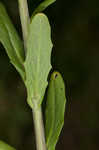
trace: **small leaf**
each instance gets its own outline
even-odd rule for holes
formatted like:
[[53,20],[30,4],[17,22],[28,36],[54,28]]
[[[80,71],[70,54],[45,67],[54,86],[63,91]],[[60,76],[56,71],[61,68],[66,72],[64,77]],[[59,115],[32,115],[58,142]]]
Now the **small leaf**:
[[32,15],[32,17],[37,13],[39,13],[43,11],[50,5],[56,1],[57,0],[44,0],[34,11]]
[[11,62],[15,67],[21,75],[23,79],[25,78],[24,75],[25,77],[24,72],[24,68],[23,64],[24,60],[24,50],[22,42],[19,37],[13,25],[10,20],[9,16],[8,16],[6,11],[2,3],[0,3],[0,41],[6,50],[7,53],[9,57]]
[[15,150],[15,149],[2,141],[0,141],[0,150]]
[[27,52],[25,64],[24,63],[26,74],[26,84],[28,96],[28,103],[33,109],[33,104],[35,104],[35,102],[39,105],[41,104],[43,97],[45,93],[46,88],[48,83],[47,80],[48,75],[51,68],[51,66],[50,62],[52,46],[51,37],[50,25],[49,24],[48,19],[44,14],[40,13],[40,14],[35,15],[29,27],[29,35],[27,43]]
[[47,97],[46,107],[45,114],[45,126],[46,142],[48,150],[55,150],[55,147],[59,137],[61,131],[64,123],[65,103],[66,105],[65,89],[63,80],[61,76],[58,72],[54,72],[51,77],[48,90]]

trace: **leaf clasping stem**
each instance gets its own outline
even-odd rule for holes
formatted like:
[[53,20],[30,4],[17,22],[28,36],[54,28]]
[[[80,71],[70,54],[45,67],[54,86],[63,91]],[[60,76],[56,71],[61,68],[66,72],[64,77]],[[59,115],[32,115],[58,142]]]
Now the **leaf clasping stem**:
[[[37,150],[47,150],[46,145],[44,131],[43,118],[42,113],[41,106],[38,106],[36,103],[32,109],[33,119],[33,120],[35,132],[36,140],[36,144]],[[27,0],[18,0],[19,6],[20,17],[21,21],[23,36],[24,44],[25,54],[26,56],[27,47],[27,43],[28,35],[30,20],[28,8]]]

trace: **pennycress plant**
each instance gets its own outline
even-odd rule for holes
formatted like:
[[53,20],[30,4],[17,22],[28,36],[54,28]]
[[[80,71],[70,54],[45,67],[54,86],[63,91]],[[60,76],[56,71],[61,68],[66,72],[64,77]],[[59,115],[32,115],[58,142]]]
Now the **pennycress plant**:
[[[10,61],[19,73],[26,87],[27,91],[27,102],[29,105],[32,111],[35,131],[36,141],[36,146],[37,150],[55,150],[55,147],[58,140],[59,135],[63,126],[64,120],[65,105],[66,101],[65,94],[65,89],[63,80],[61,75],[57,72],[53,72],[50,79],[49,84],[47,80],[50,71],[52,67],[51,64],[51,53],[53,45],[51,39],[51,28],[47,17],[45,14],[41,13],[44,9],[54,2],[56,1],[54,0],[46,0],[41,3],[33,12],[31,19],[29,16],[27,0],[18,0],[19,9],[22,28],[23,37],[23,41],[22,42],[20,38],[6,11],[6,10],[2,3],[0,1],[0,41],[4,47],[10,60]],[[44,98],[45,92],[45,91],[48,85],[46,104],[44,112],[45,112],[45,125],[43,125],[42,106],[42,102]],[[8,145],[1,141],[0,142],[0,150],[13,150],[15,149]]]

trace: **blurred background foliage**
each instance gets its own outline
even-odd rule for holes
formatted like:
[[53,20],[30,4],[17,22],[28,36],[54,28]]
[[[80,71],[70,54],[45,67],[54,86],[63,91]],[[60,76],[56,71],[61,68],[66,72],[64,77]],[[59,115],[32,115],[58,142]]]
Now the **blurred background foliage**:
[[[49,18],[52,29],[52,38],[54,45],[53,49],[52,58],[53,70],[57,70],[61,72],[64,78],[66,86],[67,106],[65,118],[65,124],[58,144],[56,149],[58,150],[62,149],[63,150],[99,150],[99,144],[98,140],[99,134],[99,74],[99,15],[99,0],[64,0],[60,0],[55,4],[54,4],[45,10],[45,12]],[[18,150],[32,150],[34,145],[34,134],[33,129],[32,116],[31,111],[26,102],[26,90],[23,83],[18,74],[11,64],[10,65],[9,60],[2,45],[0,45],[0,140],[3,140],[13,146]],[[19,14],[18,9],[17,0],[1,0],[5,5],[10,16],[13,22],[21,37],[22,37],[20,22]],[[28,0],[30,10],[30,14],[32,14],[33,9],[42,1],[40,0]]]

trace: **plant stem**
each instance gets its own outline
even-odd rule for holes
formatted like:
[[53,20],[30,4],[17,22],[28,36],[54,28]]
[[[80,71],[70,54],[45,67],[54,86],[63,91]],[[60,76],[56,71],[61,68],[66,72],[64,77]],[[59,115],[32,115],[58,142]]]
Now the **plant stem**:
[[45,139],[44,130],[43,121],[42,116],[42,112],[41,107],[37,108],[32,110],[33,114],[34,126],[35,129],[36,143],[37,150],[47,150],[46,147]]
[[27,46],[27,42],[28,32],[28,28],[30,21],[28,7],[27,0],[18,0],[19,6],[20,18],[21,20],[22,30],[24,42],[25,53],[26,52]]

